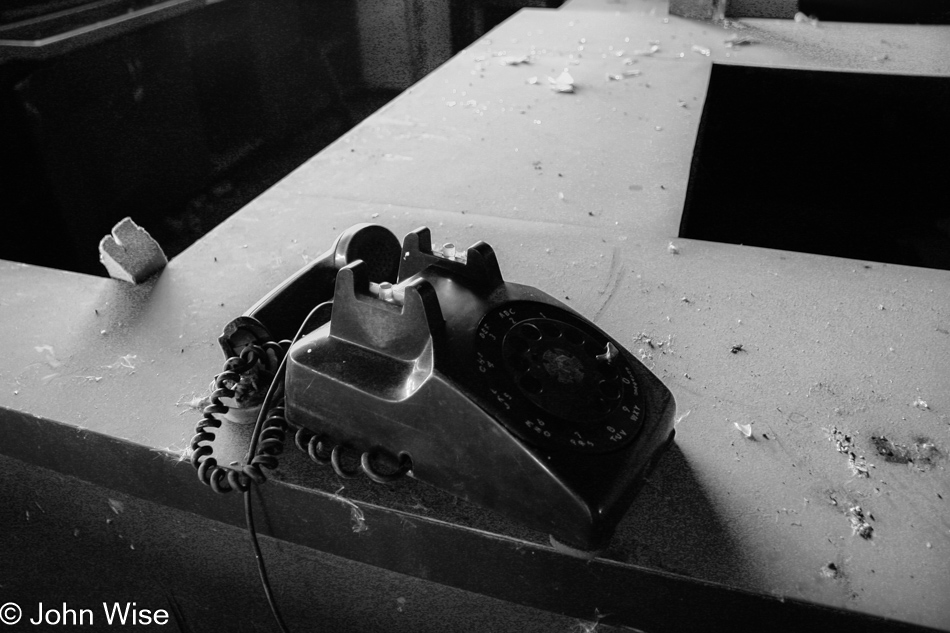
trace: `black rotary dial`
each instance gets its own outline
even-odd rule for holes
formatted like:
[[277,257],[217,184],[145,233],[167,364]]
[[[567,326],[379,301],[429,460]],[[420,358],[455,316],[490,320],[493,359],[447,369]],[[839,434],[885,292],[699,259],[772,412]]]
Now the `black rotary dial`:
[[547,448],[561,448],[593,453],[605,452],[622,447],[634,439],[644,416],[644,404],[631,363],[604,334],[582,319],[558,307],[529,301],[517,301],[495,308],[484,316],[478,325],[475,348],[477,369],[482,377],[481,388],[498,420],[517,436],[531,444]]

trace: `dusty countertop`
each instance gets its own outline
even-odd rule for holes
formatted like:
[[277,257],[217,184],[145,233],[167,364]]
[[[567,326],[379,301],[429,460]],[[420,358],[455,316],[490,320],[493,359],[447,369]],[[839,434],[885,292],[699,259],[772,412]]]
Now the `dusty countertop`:
[[[158,280],[134,289],[115,281],[7,263],[0,267],[0,304],[6,328],[6,359],[0,367],[0,406],[120,437],[175,455],[185,448],[195,421],[186,404],[201,393],[221,363],[215,341],[221,327],[297,268],[321,253],[341,230],[357,222],[379,222],[400,235],[425,224],[436,242],[489,242],[507,279],[540,287],[593,320],[639,356],[675,394],[678,409],[675,448],[664,458],[623,522],[607,558],[739,587],[950,629],[950,488],[950,272],[679,238],[677,232],[712,63],[870,71],[881,71],[880,49],[887,48],[886,72],[950,76],[950,38],[945,27],[813,25],[777,20],[747,20],[747,30],[694,22],[666,15],[664,4],[574,2],[560,11],[524,10],[477,42],[294,172],[170,263]],[[547,85],[567,68],[576,92],[560,94]],[[737,48],[723,45],[735,33],[755,32],[759,44]],[[51,328],[50,314],[73,314],[66,326]]]

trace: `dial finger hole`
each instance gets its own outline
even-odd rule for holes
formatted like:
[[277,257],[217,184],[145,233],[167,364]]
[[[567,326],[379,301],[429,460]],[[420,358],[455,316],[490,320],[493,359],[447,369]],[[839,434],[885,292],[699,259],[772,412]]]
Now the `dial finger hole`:
[[583,333],[576,329],[572,327],[566,327],[564,333],[565,338],[573,344],[578,345],[584,343],[584,337]]
[[609,382],[616,382],[619,375],[617,363],[599,363],[598,369],[602,377]]
[[545,339],[556,339],[561,337],[561,329],[554,323],[550,321],[541,321],[539,327]]
[[525,374],[521,378],[519,383],[522,389],[528,393],[536,395],[541,393],[543,386],[541,382],[529,374]]
[[603,397],[609,400],[616,400],[620,398],[622,394],[619,384],[612,382],[603,381],[598,384],[598,391]]
[[519,335],[525,340],[531,342],[536,342],[542,339],[542,332],[536,325],[528,323],[521,326],[518,331]]
[[512,369],[519,372],[526,372],[531,366],[531,364],[525,356],[520,354],[509,357],[508,361]]
[[597,415],[604,415],[610,411],[610,406],[607,402],[602,399],[592,398],[588,403],[588,407],[591,412]]
[[512,354],[521,354],[529,349],[529,345],[523,338],[516,336],[510,336],[505,338],[505,350]]

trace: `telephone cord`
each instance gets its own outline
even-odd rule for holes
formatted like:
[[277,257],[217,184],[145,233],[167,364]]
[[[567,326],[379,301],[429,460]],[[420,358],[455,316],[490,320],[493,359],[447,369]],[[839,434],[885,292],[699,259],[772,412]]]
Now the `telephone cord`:
[[[243,493],[246,523],[263,589],[271,611],[282,633],[289,633],[273,594],[253,520],[251,489],[252,482],[260,485],[266,482],[265,468],[273,470],[279,466],[276,455],[282,451],[288,423],[284,415],[283,398],[284,375],[291,339],[276,343],[271,341],[245,347],[239,355],[226,359],[223,370],[213,380],[208,404],[203,410],[190,444],[192,465],[196,468],[199,480],[217,493],[226,493],[236,489]],[[214,429],[220,428],[221,422],[215,415],[225,415],[231,409],[220,400],[235,397],[240,378],[260,363],[264,369],[268,351],[273,353],[280,363],[269,385],[256,420],[245,458],[245,464],[240,471],[219,466],[213,454]],[[316,463],[330,465],[339,476],[346,478],[358,477],[360,469],[372,480],[381,483],[389,483],[407,475],[413,465],[407,454],[401,453],[398,458],[398,467],[391,473],[380,473],[371,463],[381,455],[379,451],[361,453],[359,461],[359,469],[345,470],[342,458],[343,444],[334,445],[326,458],[325,440],[300,426],[295,433],[294,444]],[[303,324],[293,340],[298,340],[303,328]]]
[[[290,341],[286,340],[279,343],[269,341],[261,345],[249,345],[237,356],[229,358],[225,363],[224,370],[214,378],[209,405],[203,409],[203,416],[197,424],[190,445],[192,451],[191,462],[198,471],[198,479],[218,493],[226,493],[232,490],[246,491],[251,482],[263,484],[267,478],[263,469],[275,470],[279,464],[277,457],[282,451],[285,438],[290,425],[285,416],[283,401],[284,374]],[[221,399],[234,397],[242,375],[252,370],[258,363],[262,365],[268,351],[273,351],[280,360],[274,379],[269,386],[252,434],[244,466],[239,470],[221,466],[213,456],[214,429],[220,428],[222,422],[215,416],[226,414],[230,409]],[[412,469],[412,460],[404,451],[395,456],[388,452],[376,449],[359,452],[342,443],[331,446],[328,437],[294,425],[294,444],[317,464],[329,465],[340,478],[354,478],[362,473],[377,483],[391,483],[407,475]],[[345,453],[355,454],[357,467],[347,468],[344,464]],[[375,465],[383,461],[389,462],[389,472],[382,471]]]

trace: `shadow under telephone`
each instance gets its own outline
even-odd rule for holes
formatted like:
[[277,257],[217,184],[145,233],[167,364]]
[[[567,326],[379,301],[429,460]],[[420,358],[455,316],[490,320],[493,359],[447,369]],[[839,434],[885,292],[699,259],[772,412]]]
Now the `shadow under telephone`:
[[[649,469],[673,438],[674,399],[669,390],[620,343],[566,305],[534,287],[504,281],[493,249],[482,241],[461,252],[449,244],[434,250],[426,227],[409,233],[401,246],[389,229],[366,223],[344,231],[328,252],[290,277],[226,327],[219,340],[228,360],[213,384],[211,401],[192,441],[193,458],[201,480],[221,492],[265,481],[264,469],[273,469],[287,433],[315,461],[331,465],[340,477],[363,473],[383,483],[408,475],[550,535],[553,544],[569,551],[595,552],[605,547]],[[220,466],[212,455],[213,429],[238,417],[248,411],[258,419],[244,463]]]

